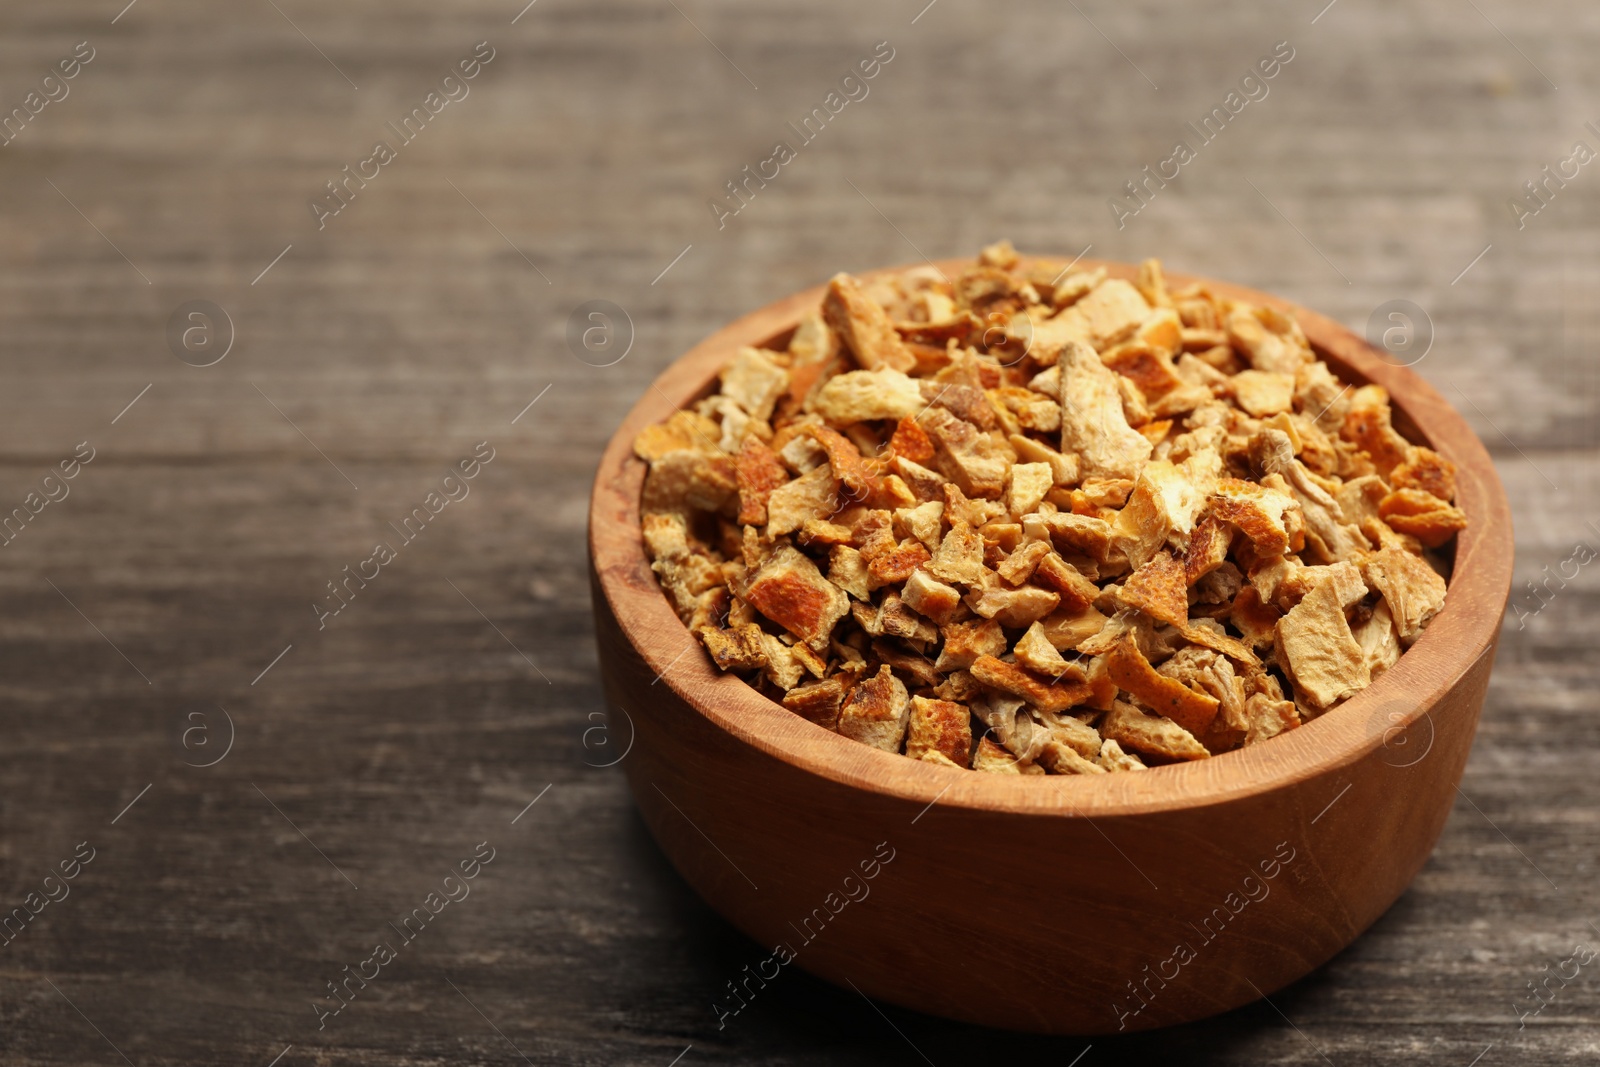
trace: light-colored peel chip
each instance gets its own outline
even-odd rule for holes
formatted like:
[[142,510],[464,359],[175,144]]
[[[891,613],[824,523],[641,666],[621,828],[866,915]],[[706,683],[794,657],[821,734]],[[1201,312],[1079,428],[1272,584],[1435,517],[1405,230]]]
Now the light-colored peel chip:
[[770,681],[778,688],[786,691],[797,686],[806,673],[806,663],[795,653],[795,649],[773,635],[763,632],[761,638],[766,651],[767,661],[765,672]]
[[1184,761],[1208,758],[1211,754],[1191,733],[1170,719],[1148,713],[1130,704],[1118,700],[1101,724],[1100,732],[1107,740],[1116,742],[1121,748],[1170,761]]
[[1353,635],[1362,650],[1363,658],[1371,676],[1375,678],[1398,662],[1403,650],[1387,602],[1380,601],[1365,621],[1352,629]]
[[1050,538],[1053,544],[1065,551],[1089,556],[1099,560],[1105,560],[1112,544],[1112,526],[1103,519],[1093,516],[1065,513],[1041,515],[1039,520],[1042,533]]
[[724,453],[679,448],[666,453],[650,464],[641,495],[641,507],[643,511],[676,512],[685,515],[692,511],[717,512],[738,493],[734,459]]
[[868,420],[905,418],[914,416],[926,407],[918,381],[897,370],[884,369],[873,371],[850,371],[828,379],[811,399],[809,409],[836,427]]
[[1136,757],[1124,751],[1117,741],[1106,738],[1095,761],[1102,767],[1111,772],[1146,770],[1146,766]]
[[1058,309],[1068,307],[1085,296],[1103,283],[1108,275],[1105,267],[1097,267],[1090,270],[1072,272],[1056,284],[1052,295],[1051,304]]
[[[1221,625],[1212,619],[1199,618],[1175,628],[1180,637],[1192,643],[1222,654],[1247,667],[1258,667],[1261,659],[1251,651],[1251,645],[1222,632]],[[1266,643],[1271,644],[1270,632]]]
[[968,702],[974,714],[986,728],[994,731],[997,740],[1011,748],[1016,738],[1016,720],[1027,704],[1023,700],[983,686],[966,671],[962,671],[970,680],[975,692]]
[[1231,345],[1244,354],[1253,369],[1293,376],[1301,366],[1313,361],[1314,356],[1298,327],[1291,319],[1271,309],[1239,306],[1227,318],[1227,329]]
[[850,546],[838,545],[830,549],[828,579],[860,602],[868,600],[871,594],[871,579],[866,563],[858,550]]
[[767,531],[769,536],[779,536],[799,530],[808,520],[819,519],[826,520],[837,512],[840,485],[830,466],[823,465],[771,491],[767,496],[766,509],[768,516]]
[[773,360],[771,352],[751,347],[743,347],[738,350],[733,361],[721,372],[722,395],[729,398],[753,420],[765,422],[770,418],[776,401],[788,388],[789,374]]
[[1060,596],[1053,592],[1031,586],[1009,589],[995,582],[976,586],[965,596],[965,603],[977,614],[987,619],[992,619],[1007,627],[1018,628],[1026,627],[1050,614],[1060,604]]
[[1191,689],[1210,695],[1219,702],[1218,714],[1212,725],[1213,730],[1219,727],[1227,731],[1243,732],[1248,726],[1245,685],[1242,677],[1235,672],[1229,659],[1209,649],[1191,646],[1180,649],[1160,665],[1157,672],[1178,681]]
[[1415,537],[1398,533],[1380,518],[1373,517],[1364,520],[1361,524],[1362,533],[1379,549],[1395,548],[1420,557],[1423,552],[1423,546]]
[[[1174,303],[1168,291],[1161,262],[1153,257],[1140,262],[1136,278],[1135,285],[1148,304],[1152,307],[1170,309],[1174,307]],[[1180,320],[1174,311],[1172,316],[1175,323]]]
[[1060,429],[1060,408],[1053,395],[1043,396],[1031,388],[1005,386],[989,392],[991,403],[998,402],[1016,422],[1019,429],[1046,434],[1053,434]]
[[791,367],[824,364],[836,354],[839,346],[838,338],[827,325],[819,309],[805,311],[786,350],[791,358]]
[[1295,378],[1292,374],[1250,369],[1240,372],[1232,377],[1231,383],[1238,405],[1249,414],[1256,417],[1264,417],[1293,410]]
[[674,513],[647,513],[643,514],[641,524],[643,538],[649,558],[653,561],[681,559],[689,553],[685,520],[681,515]]
[[942,521],[944,506],[943,501],[928,501],[914,507],[898,509],[895,513],[895,518],[903,527],[907,535],[914,537],[925,545],[930,552],[937,552],[942,539]]
[[918,416],[918,421],[934,444],[936,462],[941,471],[969,497],[998,498],[1006,488],[1010,462],[991,437],[981,432],[971,423],[952,414],[943,407],[931,406]]
[[1254,694],[1246,700],[1246,711],[1250,723],[1244,744],[1254,744],[1278,735],[1301,724],[1299,713],[1292,701],[1274,699],[1264,694]]
[[1295,398],[1298,408],[1312,418],[1320,429],[1329,433],[1337,433],[1343,423],[1349,408],[1349,387],[1339,381],[1325,363],[1318,361],[1301,366],[1295,373]]
[[1005,748],[988,737],[984,737],[978,741],[973,757],[972,770],[981,772],[1007,774],[1045,774],[1044,769],[1031,761],[1020,759]]
[[911,711],[911,700],[904,685],[886,665],[881,666],[877,674],[854,688],[845,699],[840,709],[837,727],[839,733],[873,747],[892,752],[898,752],[905,737]]
[[1352,634],[1340,600],[1339,583],[1325,580],[1316,586],[1277,623],[1276,658],[1289,674],[1297,689],[1314,708],[1325,709],[1368,686],[1371,678],[1362,649]]
[[970,586],[980,584],[986,572],[984,561],[985,550],[982,537],[965,522],[958,518],[952,524],[926,568],[933,576],[949,583]]
[[1035,708],[1030,712],[1034,720],[1048,731],[1051,740],[1065,745],[1081,757],[1093,759],[1099,754],[1103,741],[1098,731],[1086,721],[1074,714],[1052,713]]
[[1358,527],[1348,524],[1338,501],[1295,456],[1292,440],[1282,429],[1265,428],[1250,439],[1251,454],[1267,474],[1261,481],[1276,488],[1287,488],[1299,504],[1310,537],[1317,549],[1316,555],[1332,561],[1350,560],[1364,554],[1368,546]]
[[1166,459],[1155,459],[1145,464],[1112,529],[1114,539],[1134,567],[1143,566],[1166,542],[1187,540],[1206,505],[1208,496],[1217,485],[1222,463],[1220,455],[1213,450],[1207,449],[1188,457],[1180,466]]
[[1343,607],[1348,608],[1367,593],[1367,588],[1360,569],[1353,563],[1346,561],[1334,565],[1304,566],[1285,560],[1262,569],[1253,579],[1264,592],[1269,591],[1274,603],[1284,611],[1290,610],[1317,585],[1325,581],[1334,582],[1335,597]]
[[1027,541],[1013,549],[996,567],[996,573],[1009,585],[1016,586],[1028,581],[1035,573],[1038,565],[1045,557],[1053,554],[1049,541]]
[[1079,455],[1081,475],[1100,475],[1134,478],[1152,450],[1151,442],[1129,426],[1124,410],[1118,376],[1103,364],[1095,350],[1082,342],[1073,341],[1060,352],[1062,413],[1061,452]]
[[820,519],[807,519],[797,534],[798,541],[807,547],[824,545],[828,546],[847,544],[852,538],[851,528]]
[[1390,492],[1388,485],[1376,473],[1347,480],[1341,485],[1337,497],[1341,510],[1347,521],[1361,528],[1370,519],[1380,518],[1379,504]]
[[1313,582],[1320,583],[1325,581],[1332,584],[1334,590],[1333,595],[1342,608],[1349,608],[1366,595],[1368,590],[1362,571],[1357,565],[1348,561],[1343,561],[1336,564],[1319,567],[1306,568],[1306,573],[1314,575]]
[[1010,480],[1007,490],[1006,502],[1011,515],[1019,517],[1034,511],[1055,482],[1054,473],[1048,463],[1015,463],[1010,469]]
[[877,623],[884,635],[906,639],[915,646],[919,644],[925,645],[938,639],[937,628],[892,592],[886,594],[879,607]]
[[1116,342],[1127,339],[1152,313],[1150,306],[1136,288],[1122,279],[1110,279],[1100,283],[1069,307],[1047,322],[1046,342],[1059,339],[1058,345],[1069,340],[1076,340],[1088,344],[1098,352]]
[[705,399],[696,407],[701,413],[714,417],[720,425],[718,444],[721,451],[734,454],[738,453],[746,437],[764,438],[770,436],[770,428],[767,423],[753,419],[728,397],[718,394]]
[[841,273],[830,279],[823,305],[823,317],[864,369],[871,371],[886,369],[908,371],[916,365],[915,357],[900,338],[883,307],[868,297],[857,280],[849,275]]
[[1045,443],[1021,434],[1011,434],[1007,440],[1017,454],[1019,463],[1043,463],[1050,467],[1054,487],[1066,487],[1075,484],[1079,479],[1079,468],[1076,455],[1066,455]]
[[[1179,298],[1174,298],[1174,307],[1179,313],[1180,319],[1186,329],[1214,332],[1220,329],[1219,309],[1210,296],[1198,290],[1191,290]],[[1221,344],[1226,339],[1220,339],[1210,342],[1214,344]]]
[[1249,574],[1249,583],[1258,593],[1262,603],[1274,606],[1281,612],[1287,611],[1315,582],[1301,582],[1300,573],[1307,569],[1297,556],[1266,556],[1259,559]]
[[1058,650],[1075,650],[1085,641],[1101,633],[1109,618],[1091,605],[1077,611],[1063,610],[1051,614],[1037,621],[1046,639]]
[[1059,740],[1053,738],[1046,742],[1041,751],[1039,761],[1055,774],[1079,774],[1096,775],[1109,773],[1108,768],[1083,756],[1067,744]]
[[902,456],[897,455],[890,461],[897,475],[902,479],[917,499],[923,502],[942,499],[944,486],[948,484],[940,474]]
[[961,606],[962,598],[959,590],[932,577],[925,568],[918,568],[906,581],[902,590],[903,601],[913,609],[941,626],[950,621]]
[[1013,650],[1017,662],[1024,667],[1047,677],[1058,678],[1067,674],[1070,668],[1068,663],[1050,642],[1040,621],[1031,625],[1022,638],[1018,639]]
[[827,452],[813,437],[804,432],[810,422],[792,424],[789,428],[795,432],[780,443],[780,438],[776,436],[772,443],[778,455],[787,466],[800,475],[828,462]]
[[1443,607],[1446,597],[1446,583],[1422,558],[1398,548],[1383,548],[1363,562],[1361,570],[1366,582],[1382,595],[1401,644],[1407,647],[1415,641],[1431,618]]

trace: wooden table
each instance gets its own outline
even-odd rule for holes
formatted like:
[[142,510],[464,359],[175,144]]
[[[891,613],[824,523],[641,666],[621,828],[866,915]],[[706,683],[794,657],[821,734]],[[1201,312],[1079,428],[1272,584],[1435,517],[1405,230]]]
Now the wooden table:
[[[1542,600],[1520,592],[1458,809],[1415,887],[1354,948],[1267,1003],[1198,1025],[1129,1039],[1045,1040],[981,1031],[878,1006],[794,972],[720,1032],[710,1005],[759,950],[692,897],[641,827],[614,761],[627,737],[604,727],[582,563],[586,486],[602,442],[664,364],[727,319],[843,269],[961,254],[1004,234],[1026,249],[1167,262],[1279,292],[1361,327],[1385,301],[1410,299],[1432,319],[1432,346],[1417,368],[1460,404],[1496,455],[1517,511],[1521,584],[1597,547],[1596,174],[1583,167],[1519,225],[1506,201],[1582,139],[1595,149],[1595,15],[1580,3],[1226,4],[1179,12],[1150,4],[825,3],[755,7],[700,0],[349,3],[61,0],[0,15],[0,108],[38,106],[0,151],[1,509],[38,506],[0,553],[1,907],[57,896],[0,949],[0,1059],[9,1064],[840,1063],[1566,1064],[1594,1059],[1598,1001],[1591,967],[1519,1029],[1530,983],[1600,933],[1592,876],[1598,815],[1594,570],[1570,562]],[[1108,204],[1285,39],[1293,60],[1120,229]],[[568,346],[568,316],[597,298],[625,309],[633,343],[619,362]],[[894,56],[808,144],[791,131],[880,40]],[[781,139],[796,156],[718,227],[725,186]],[[380,967],[336,1016],[328,982]],[[392,131],[436,89],[444,102],[406,142]],[[480,444],[494,456],[465,486],[444,476]],[[83,40],[94,58],[27,96]],[[476,850],[494,858],[466,885],[444,879]],[[94,456],[69,483],[43,477],[77,450]],[[220,306],[232,328],[218,318],[168,320],[197,299]],[[44,878],[77,851],[93,857],[68,884]],[[471,81],[442,80],[486,41]],[[394,529],[417,506],[428,522],[409,542]],[[471,894],[428,913],[429,892]],[[429,492],[469,495],[427,511]]]

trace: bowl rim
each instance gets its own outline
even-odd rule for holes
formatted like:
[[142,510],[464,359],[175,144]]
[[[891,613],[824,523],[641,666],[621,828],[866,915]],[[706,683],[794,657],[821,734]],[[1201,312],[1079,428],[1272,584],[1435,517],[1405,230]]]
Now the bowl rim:
[[[1296,318],[1317,353],[1347,384],[1379,383],[1388,390],[1400,429],[1457,464],[1457,503],[1469,521],[1456,538],[1454,569],[1445,605],[1399,661],[1363,691],[1314,720],[1266,742],[1202,760],[1107,776],[1014,776],[943,767],[876,749],[820,727],[765,697],[741,678],[717,671],[706,656],[685,654],[702,647],[672,609],[645,556],[639,519],[640,494],[646,465],[631,452],[635,434],[704,394],[735,348],[780,338],[821,301],[825,285],[808,288],[741,317],[704,339],[661,371],[630,411],[602,454],[593,485],[588,533],[591,571],[623,636],[661,683],[713,725],[772,757],[841,785],[914,804],[1052,817],[1139,815],[1222,804],[1333,773],[1362,761],[1425,718],[1432,744],[1432,707],[1494,650],[1510,586],[1514,550],[1509,505],[1489,454],[1463,417],[1416,372],[1383,360],[1367,342],[1331,319],[1269,294],[1198,276],[1167,274],[1172,288],[1199,282],[1218,295],[1278,309]],[[972,258],[918,262],[860,273],[867,282],[931,262],[948,275],[971,267]],[[1134,280],[1137,267],[1112,261],[1080,260],[1078,270],[1106,268],[1108,276]],[[1023,262],[1063,263],[1065,259],[1024,255]]]

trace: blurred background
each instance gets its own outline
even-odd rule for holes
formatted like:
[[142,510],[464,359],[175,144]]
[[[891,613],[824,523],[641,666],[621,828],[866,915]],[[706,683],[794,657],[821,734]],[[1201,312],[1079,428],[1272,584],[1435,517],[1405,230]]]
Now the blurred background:
[[[655,0],[419,2],[54,0],[0,11],[0,517],[0,911],[28,910],[0,936],[0,1059],[12,1064],[369,1063],[932,1063],[1471,1064],[1580,1062],[1600,1051],[1595,977],[1548,980],[1578,944],[1600,945],[1596,892],[1595,556],[1600,175],[1600,9],[1574,2],[1307,0],[1206,4]],[[1165,263],[1282,294],[1383,342],[1457,404],[1494,454],[1517,514],[1518,575],[1488,706],[1455,814],[1414,888],[1352,949],[1266,1003],[1183,1029],[1123,1039],[1039,1040],[930,1020],[788,972],[722,1030],[711,1007],[742,968],[767,954],[701,906],[648,839],[617,769],[628,731],[607,718],[596,675],[583,540],[589,477],[609,434],[663,366],[722,323],[835,273],[970,253],[1002,236],[1029,252]],[[476,880],[353,996],[329,995],[483,841],[495,855]],[[488,456],[476,477],[409,542],[393,531],[460,460]],[[781,141],[792,151],[774,179],[748,181]],[[874,58],[874,78],[840,82]]]

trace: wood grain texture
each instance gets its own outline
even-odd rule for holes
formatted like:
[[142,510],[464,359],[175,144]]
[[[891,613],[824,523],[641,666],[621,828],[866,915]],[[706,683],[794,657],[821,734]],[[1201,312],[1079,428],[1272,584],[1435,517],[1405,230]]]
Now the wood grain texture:
[[[493,0],[209,5],[183,0],[61,0],[0,11],[0,112],[8,113],[79,40],[98,55],[0,156],[0,502],[13,506],[83,439],[95,460],[0,558],[0,903],[15,907],[83,839],[100,849],[71,890],[0,951],[0,1061],[23,1064],[161,1064],[242,1063],[316,1064],[567,1063],[694,1063],[879,1064],[1033,1059],[1070,1064],[1089,1041],[1024,1038],[883,1007],[789,969],[722,1030],[711,1008],[729,981],[767,954],[701,904],[652,843],[617,767],[626,724],[605,725],[583,558],[587,491],[604,444],[659,371],[722,324],[845,269],[963,254],[1003,235],[1027,249],[1166,263],[1281,294],[1359,331],[1381,303],[1406,297],[1432,316],[1434,347],[1417,368],[1489,445],[1517,518],[1517,582],[1476,744],[1439,846],[1402,899],[1345,952],[1286,991],[1204,1023],[1094,1044],[1077,1067],[1108,1063],[1469,1065],[1568,1064],[1594,1056],[1600,989],[1587,969],[1521,1030],[1513,1007],[1600,922],[1592,843],[1600,831],[1594,566],[1537,599],[1523,585],[1600,540],[1600,378],[1594,371],[1600,209],[1592,166],[1519,231],[1504,201],[1570,149],[1600,92],[1597,12],[1571,0],[1521,8],[1495,0],[1370,4],[1215,5],[923,3],[735,5],[713,0],[545,0]],[[319,1031],[310,1002],[483,839],[500,849],[494,864],[350,1008]],[[1122,230],[1105,205],[1282,38],[1298,51],[1282,75]],[[897,53],[870,88],[721,231],[706,205],[882,39]],[[306,204],[483,39],[498,56],[324,231]],[[310,603],[483,439],[498,458],[322,632]],[[204,371],[176,361],[163,335],[173,309],[197,297],[226,307],[238,330],[234,351]],[[571,310],[596,297],[623,305],[636,333],[628,358],[601,369],[574,358],[563,339]],[[220,703],[239,726],[233,752],[210,770],[181,737]]]
[[[1095,1035],[1191,1022],[1253,1001],[1301,977],[1345,947],[1393,903],[1430,854],[1454,797],[1482,706],[1513,564],[1509,508],[1490,459],[1465,422],[1418,375],[1386,361],[1342,326],[1259,292],[1175,274],[1174,289],[1200,281],[1221,295],[1296,314],[1313,348],[1347,384],[1383,383],[1415,437],[1455,463],[1467,525],[1455,543],[1456,566],[1444,608],[1393,669],[1338,709],[1265,745],[1135,775],[1022,777],[941,768],[859,744],[795,715],[713,666],[656,585],[638,528],[645,464],[631,453],[634,436],[705,394],[741,347],[775,347],[824,296],[820,286],[751,313],[700,343],[652,384],[608,446],[595,477],[588,532],[602,676],[610,706],[626,711],[638,737],[626,767],[637,805],[676,867],[720,912],[761,943],[785,948],[779,960],[899,1005],[1003,1029]],[[774,974],[762,972],[723,1001],[730,1015]],[[1252,939],[1221,936],[1248,907]],[[1135,266],[1084,260],[1131,281]],[[1016,984],[1053,991],[1047,999],[1015,997]],[[936,263],[949,278],[971,267],[971,260]]]

